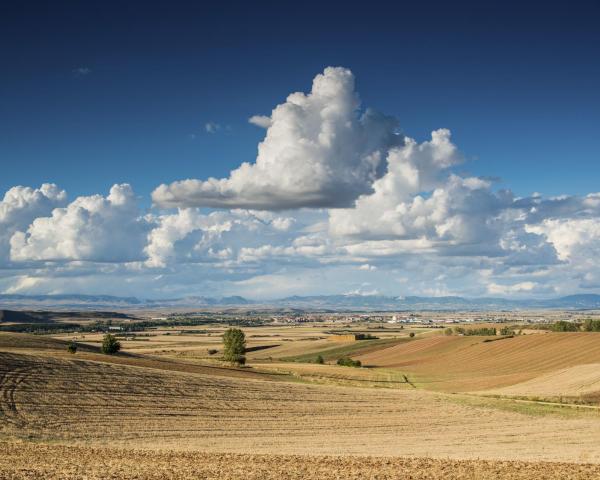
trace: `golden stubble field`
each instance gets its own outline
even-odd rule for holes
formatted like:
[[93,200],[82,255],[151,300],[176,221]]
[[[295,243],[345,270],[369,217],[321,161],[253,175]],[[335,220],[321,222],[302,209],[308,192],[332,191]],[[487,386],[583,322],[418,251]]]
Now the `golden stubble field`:
[[600,419],[543,417],[533,419],[527,415],[463,405],[442,394],[410,389],[397,390],[341,387],[260,380],[200,373],[189,373],[78,360],[67,360],[35,355],[0,353],[3,424],[1,432],[4,438],[127,447],[133,445],[146,448],[249,453],[385,455],[391,456],[420,455],[437,457],[580,461],[596,459],[600,457]]
[[[592,411],[561,415],[517,412],[484,403],[474,404],[466,396],[428,391],[401,383],[394,369],[351,369],[329,365],[271,362],[269,374],[260,373],[267,364],[258,362],[253,368],[235,369],[206,365],[175,356],[120,355],[111,358],[97,353],[92,346],[74,356],[64,353],[64,343],[47,338],[0,334],[0,400],[1,478],[238,478],[241,471],[252,478],[600,478],[600,415]],[[353,385],[307,384],[304,376],[316,373],[326,378],[354,379]],[[427,338],[378,350],[384,359],[390,357],[390,349],[421,345],[427,351]],[[277,374],[279,369],[295,370],[299,377]],[[371,388],[387,377],[389,388]]]

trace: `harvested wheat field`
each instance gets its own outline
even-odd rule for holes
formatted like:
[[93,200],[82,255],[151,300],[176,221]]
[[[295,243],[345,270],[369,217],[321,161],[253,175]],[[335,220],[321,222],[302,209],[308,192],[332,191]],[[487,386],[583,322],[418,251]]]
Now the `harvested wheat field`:
[[543,334],[517,336],[512,338],[495,338],[491,342],[489,337],[465,336],[436,336],[424,338],[383,349],[357,357],[366,365],[381,367],[394,368],[404,372],[418,385],[429,389],[441,391],[462,392],[495,389],[527,381],[544,374],[573,366],[600,362],[600,336],[594,333],[547,333]]
[[521,396],[558,397],[572,397],[583,396],[600,392],[600,363],[592,363],[567,368],[542,375],[526,382],[486,392],[491,394]]
[[475,458],[576,461],[600,459],[600,418],[563,418],[544,416],[534,419],[522,414],[460,404],[442,394],[412,389],[393,390],[312,385],[220,376],[212,374],[179,372],[78,360],[68,360],[35,355],[0,353],[3,427],[0,431],[4,438],[92,445],[131,446],[161,449],[198,450],[214,452],[403,456],[412,455],[459,458]]
[[[600,414],[594,411],[564,415],[522,413],[484,403],[473,404],[467,397],[423,390],[402,382],[394,369],[350,369],[333,365],[271,364],[272,375],[259,372],[266,367],[236,369],[199,365],[175,359],[126,354],[104,356],[91,349],[72,355],[65,353],[63,342],[24,335],[0,335],[0,441],[0,478],[237,478],[242,470],[248,478],[533,478],[589,478],[600,474]],[[302,377],[307,374],[329,379],[325,384],[307,384]],[[417,340],[405,346],[426,347],[431,340]],[[391,383],[394,388],[371,388],[379,382]],[[288,369],[292,376],[277,371]]]

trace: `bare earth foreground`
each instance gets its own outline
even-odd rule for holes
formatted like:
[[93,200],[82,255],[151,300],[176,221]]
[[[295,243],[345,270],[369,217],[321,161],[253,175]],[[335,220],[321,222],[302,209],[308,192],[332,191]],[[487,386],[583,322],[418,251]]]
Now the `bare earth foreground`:
[[598,478],[600,468],[596,465],[559,463],[446,460],[423,458],[342,457],[326,456],[219,454],[193,452],[172,452],[138,451],[126,449],[91,448],[7,443],[0,443],[0,469],[3,479],[99,479],[201,479],[244,480],[281,479],[416,479],[561,479],[568,480]]
[[595,411],[572,415],[533,415],[471,402],[470,397],[411,388],[366,388],[298,383],[249,370],[232,370],[134,356],[102,357],[91,351],[67,357],[61,344],[36,347],[28,343],[19,348],[0,348],[0,478],[14,479],[129,478],[133,479],[178,478],[234,479],[326,478],[440,478],[600,478],[600,415]]

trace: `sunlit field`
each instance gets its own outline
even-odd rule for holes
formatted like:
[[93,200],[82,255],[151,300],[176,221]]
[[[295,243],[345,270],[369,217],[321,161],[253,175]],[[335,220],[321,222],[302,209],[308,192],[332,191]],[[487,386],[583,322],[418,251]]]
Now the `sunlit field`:
[[[84,468],[90,478],[102,478],[104,458],[111,458],[107,471],[121,478],[157,478],[169,471],[176,479],[224,472],[222,478],[233,478],[246,464],[251,478],[278,478],[283,465],[299,478],[334,478],[343,470],[349,479],[377,473],[378,478],[393,478],[405,471],[419,478],[478,478],[502,469],[507,478],[526,478],[539,474],[549,478],[587,478],[600,472],[600,407],[598,397],[599,340],[595,333],[534,332],[510,337],[444,335],[444,329],[391,325],[343,325],[312,323],[301,325],[273,325],[243,328],[247,339],[247,365],[236,368],[221,360],[223,325],[195,327],[159,327],[133,334],[119,334],[124,349],[117,355],[100,354],[101,333],[45,335],[0,333],[2,470],[17,478],[78,478]],[[342,341],[337,334],[369,332],[371,339]],[[342,356],[361,360],[360,369],[336,365]],[[79,346],[76,354],[68,353],[66,347],[73,338]],[[83,459],[76,468],[66,460],[75,453]],[[35,463],[27,461],[27,452],[38,450]],[[316,468],[306,471],[305,457],[309,455]],[[44,458],[58,457],[51,465]]]

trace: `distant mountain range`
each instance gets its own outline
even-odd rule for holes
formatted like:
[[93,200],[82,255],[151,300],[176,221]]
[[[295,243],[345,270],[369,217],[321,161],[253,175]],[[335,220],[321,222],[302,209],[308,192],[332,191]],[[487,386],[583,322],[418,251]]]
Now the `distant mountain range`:
[[110,309],[196,308],[241,307],[248,309],[259,308],[292,308],[306,310],[349,310],[362,311],[429,310],[499,310],[544,309],[583,310],[600,309],[600,295],[592,294],[573,295],[549,299],[512,299],[485,297],[479,298],[468,298],[455,296],[435,297],[423,297],[415,296],[399,297],[375,295],[355,295],[294,296],[266,301],[251,300],[238,296],[221,297],[217,298],[198,296],[167,299],[139,299],[135,297],[123,297],[104,295],[82,295],[74,294],[52,295],[22,295],[0,294],[0,308],[106,309]]

